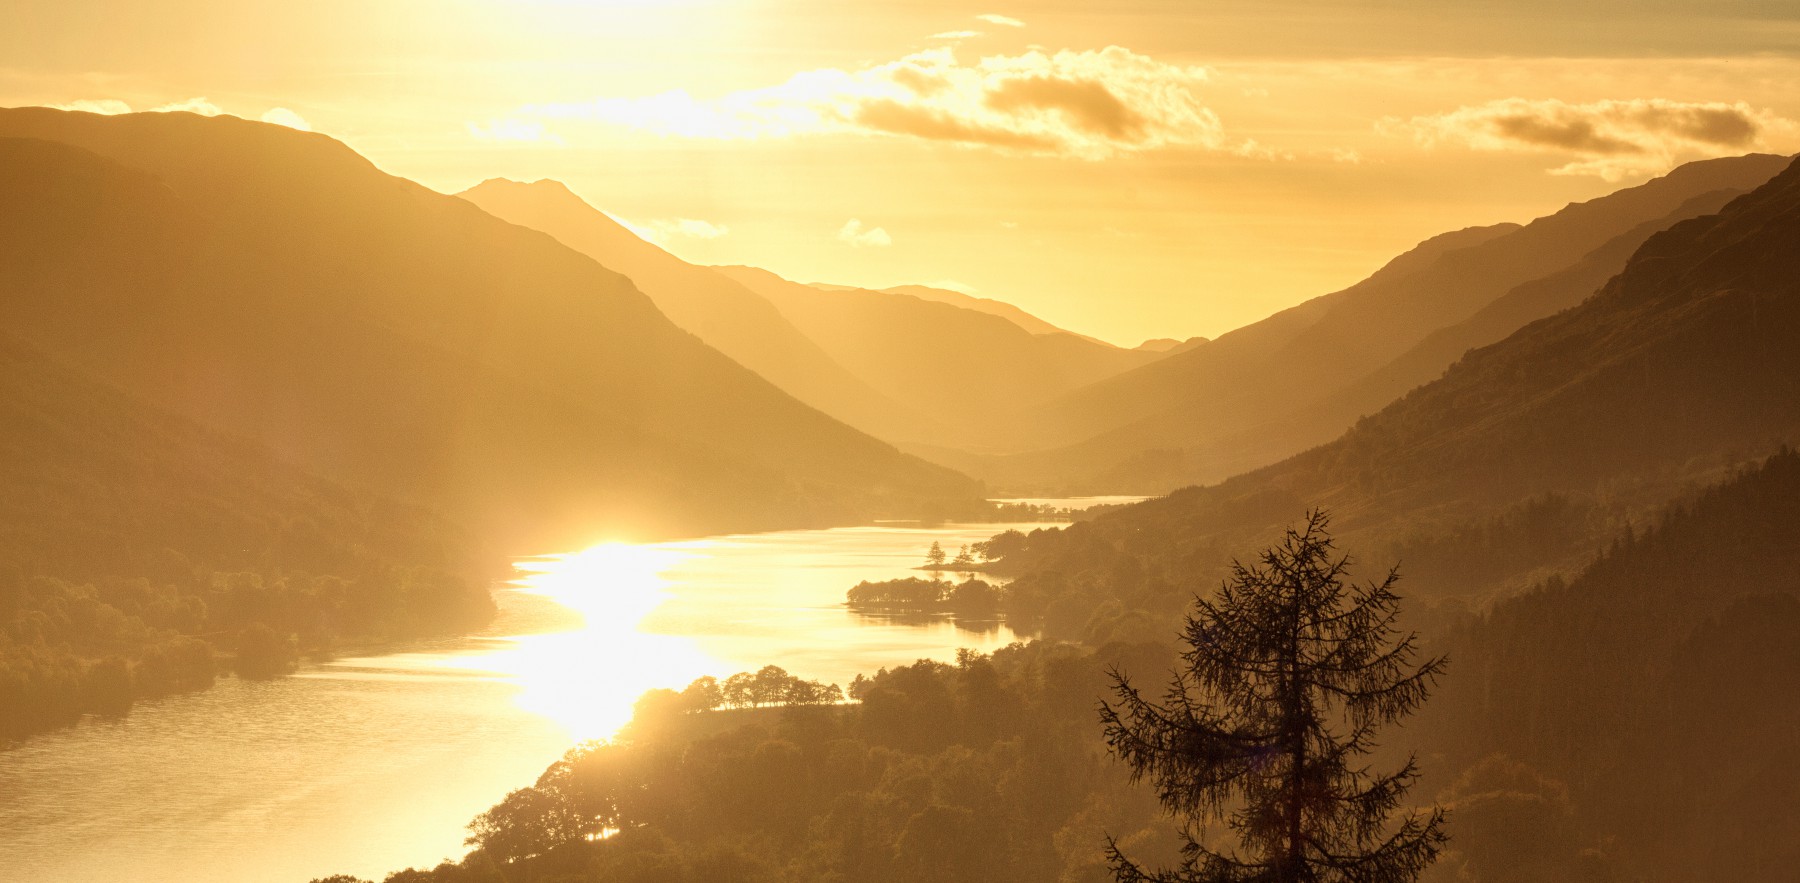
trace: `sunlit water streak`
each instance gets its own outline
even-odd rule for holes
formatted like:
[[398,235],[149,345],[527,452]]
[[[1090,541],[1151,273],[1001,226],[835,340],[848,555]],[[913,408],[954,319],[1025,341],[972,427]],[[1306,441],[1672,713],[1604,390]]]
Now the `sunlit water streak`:
[[933,540],[952,550],[1009,527],[989,524],[923,528],[900,525],[733,536],[642,546],[611,546],[523,562],[518,588],[500,594],[502,615],[488,635],[417,652],[342,659],[272,682],[223,681],[211,691],[143,703],[124,719],[85,722],[0,752],[0,878],[11,883],[295,881],[344,871],[378,879],[386,872],[460,856],[467,821],[513,788],[524,786],[577,739],[606,737],[629,717],[631,703],[645,690],[777,663],[797,675],[845,684],[857,673],[925,658],[950,659],[959,646],[989,650],[1015,639],[1003,624],[964,628],[943,619],[919,626],[854,615],[842,606],[843,593],[858,580],[908,576]]

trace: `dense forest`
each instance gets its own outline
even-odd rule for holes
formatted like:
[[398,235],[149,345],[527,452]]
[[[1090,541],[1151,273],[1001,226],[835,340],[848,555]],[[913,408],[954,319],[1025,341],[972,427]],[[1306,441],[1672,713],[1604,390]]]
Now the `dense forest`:
[[[1649,530],[1622,533],[1593,563],[1571,579],[1554,578],[1441,636],[1435,646],[1455,660],[1454,675],[1423,713],[1413,738],[1439,755],[1443,769],[1468,768],[1491,792],[1463,782],[1465,818],[1511,818],[1506,841],[1467,841],[1464,849],[1488,849],[1480,877],[1485,880],[1587,880],[1580,866],[1597,854],[1614,854],[1632,877],[1652,879],[1777,879],[1800,862],[1800,813],[1792,799],[1800,783],[1800,663],[1800,453],[1785,449],[1757,468],[1675,506]],[[1515,852],[1522,841],[1543,849],[1533,866]]]
[[468,631],[487,621],[494,609],[471,542],[460,532],[426,512],[305,475],[255,447],[149,408],[11,339],[0,337],[0,607],[0,738],[12,738],[71,721],[88,712],[121,713],[137,698],[208,686],[218,671],[263,676],[289,671],[299,653],[357,640],[388,641]]

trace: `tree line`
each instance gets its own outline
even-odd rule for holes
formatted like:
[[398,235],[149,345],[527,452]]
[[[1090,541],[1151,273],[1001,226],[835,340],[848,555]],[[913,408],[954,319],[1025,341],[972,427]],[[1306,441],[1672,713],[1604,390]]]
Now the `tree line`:
[[[1199,601],[1178,643],[1086,650],[1062,643],[1014,644],[988,656],[963,649],[953,666],[927,660],[852,682],[852,706],[805,701],[811,689],[776,666],[644,695],[629,726],[614,741],[583,744],[472,822],[469,856],[433,869],[396,871],[386,883],[487,883],[553,879],[561,881],[1119,881],[1123,883],[1411,881],[1433,860],[1444,844],[1442,811],[1401,811],[1417,767],[1375,774],[1365,762],[1377,730],[1414,710],[1442,670],[1441,658],[1413,664],[1416,637],[1398,633],[1395,576],[1365,586],[1352,584],[1318,514],[1222,587],[1217,602]],[[1176,673],[1161,702],[1144,698],[1126,673],[1170,666]],[[1195,834],[1217,820],[1237,837],[1234,851]],[[750,709],[750,718],[714,712],[726,706]],[[314,883],[361,883],[341,875]]]
[[696,713],[724,709],[743,709],[783,706],[803,707],[836,704],[844,701],[846,695],[839,685],[800,678],[775,665],[767,665],[754,672],[739,672],[721,681],[712,676],[701,676],[679,691],[662,689],[649,691],[639,700],[638,709],[654,716],[671,710],[688,713]]

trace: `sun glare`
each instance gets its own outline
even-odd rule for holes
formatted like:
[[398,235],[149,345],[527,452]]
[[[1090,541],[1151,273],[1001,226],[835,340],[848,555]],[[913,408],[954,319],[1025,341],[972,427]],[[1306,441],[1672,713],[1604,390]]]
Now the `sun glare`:
[[517,701],[524,709],[559,722],[577,739],[607,738],[630,719],[633,703],[644,691],[659,687],[679,688],[700,675],[716,673],[722,663],[700,650],[692,639],[640,632],[641,621],[668,598],[665,574],[691,555],[668,548],[608,542],[577,553],[536,558],[515,563],[522,576],[513,582],[517,591],[547,598],[582,615],[585,624],[575,631],[517,636],[515,646],[480,661],[480,665],[516,681],[522,689]]
[[666,582],[661,575],[687,557],[683,552],[662,548],[614,542],[601,544],[579,552],[529,559],[514,563],[523,576],[513,582],[521,591],[548,598],[580,613],[590,621],[628,619],[635,623],[663,600]]

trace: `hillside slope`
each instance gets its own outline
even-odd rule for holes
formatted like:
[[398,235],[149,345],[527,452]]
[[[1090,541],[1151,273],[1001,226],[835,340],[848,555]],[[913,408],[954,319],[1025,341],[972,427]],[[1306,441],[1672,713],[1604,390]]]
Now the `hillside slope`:
[[[1159,353],[1125,350],[1067,333],[1033,334],[1005,318],[907,294],[846,288],[827,290],[787,280],[767,271],[748,267],[722,267],[717,269],[768,299],[835,360],[890,397],[953,424],[963,445],[1016,448],[1029,444],[1016,429],[1015,417],[1025,409],[1074,389],[1160,358]],[[936,444],[959,444],[950,439]]]
[[[1318,397],[1278,417],[1234,431],[1203,412],[1185,410],[1154,416],[1061,450],[1014,458],[1007,463],[1017,472],[1027,465],[1039,474],[1088,475],[1092,487],[1156,491],[1244,472],[1332,439],[1365,415],[1374,413],[1412,389],[1434,379],[1466,351],[1497,342],[1532,321],[1578,304],[1616,274],[1635,250],[1653,234],[1685,219],[1715,212],[1744,190],[1719,190],[1690,199],[1673,212],[1618,235],[1565,269],[1517,286],[1461,322],[1438,329],[1388,363],[1352,382],[1322,389]],[[1132,449],[1140,452],[1096,475],[1095,466]],[[1005,480],[1010,476],[992,467],[994,480]]]
[[529,548],[555,548],[611,535],[660,535],[847,521],[970,497],[975,487],[960,476],[908,457],[799,403],[668,322],[628,281],[543,235],[502,222],[467,203],[386,175],[331,138],[232,118],[159,113],[106,117],[41,109],[0,110],[6,182],[0,192],[0,321],[21,338],[161,408],[251,439],[309,470],[441,508],[486,537]]
[[147,406],[76,372],[9,336],[0,335],[0,741],[72,721],[85,712],[120,712],[135,698],[210,685],[216,656],[237,652],[245,629],[263,628],[279,642],[291,636],[300,648],[327,648],[344,639],[387,641],[465,632],[480,626],[493,614],[487,582],[499,574],[498,561],[482,561],[473,538],[430,513],[310,476],[254,447]]
[[[1001,317],[1033,334],[1071,334],[1091,342],[1098,342],[1091,338],[1068,331],[1044,320],[1010,303],[989,298],[984,298],[957,291],[925,285],[911,284],[878,289],[886,293],[905,295],[956,306]],[[855,286],[833,286],[837,290],[854,290]]]
[[644,239],[576,196],[559,182],[546,180],[528,184],[493,178],[457,195],[500,219],[553,236],[567,246],[630,278],[670,320],[803,402],[864,431],[885,439],[904,441],[934,437],[931,418],[891,400],[845,370],[763,298],[712,269],[689,264]]
[[1565,209],[1522,227],[1475,228],[1431,239],[1356,286],[1308,302],[1187,352],[1115,377],[1034,410],[1025,426],[1052,449],[987,464],[982,475],[1009,486],[1062,480],[1149,492],[1219,479],[1322,443],[1408,389],[1432,379],[1468,348],[1494,342],[1529,321],[1577,302],[1611,275],[1649,234],[1682,219],[1710,212],[1730,196],[1758,186],[1787,164],[1783,157],[1756,155],[1690,163],[1657,180]]
[[1255,544],[1311,506],[1334,510],[1344,544],[1382,561],[1399,559],[1412,577],[1409,591],[1433,598],[1488,599],[1547,569],[1566,569],[1623,522],[1656,510],[1691,486],[1712,481],[1800,434],[1800,275],[1800,165],[1794,166],[1712,215],[1685,221],[1650,238],[1601,292],[1571,310],[1532,323],[1502,342],[1469,353],[1438,380],[1414,391],[1326,445],[1214,486],[1188,489],[1021,543],[1005,565],[1045,587],[1039,610],[1059,608],[1063,628],[1079,630],[1108,601],[1154,609],[1178,589],[1221,572],[1227,550]]
[[[1790,796],[1800,785],[1800,705],[1770,699],[1800,692],[1800,455],[1786,450],[1756,468],[1676,508],[1651,531],[1622,539],[1571,581],[1556,581],[1505,603],[1435,642],[1454,661],[1451,672],[1408,736],[1434,753],[1433,763],[1445,771],[1472,770],[1453,786],[1452,845],[1480,879],[1500,879],[1503,868],[1540,855],[1546,866],[1510,879],[1580,879],[1581,849],[1608,843],[1632,878],[1651,880],[1779,880],[1800,858],[1800,814]],[[1497,786],[1494,754],[1525,767],[1538,787]],[[1563,838],[1539,838],[1526,853],[1518,849],[1522,833],[1565,832]]]
[[1129,351],[1059,329],[1010,305],[923,286],[905,286],[879,291],[844,286],[799,284],[751,267],[695,267],[647,242],[553,181],[527,184],[492,179],[459,195],[499,218],[542,232],[632,279],[675,321],[796,397],[856,427],[919,451],[1012,445],[1011,416],[1023,408],[1161,357],[1156,351]]

